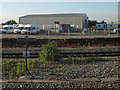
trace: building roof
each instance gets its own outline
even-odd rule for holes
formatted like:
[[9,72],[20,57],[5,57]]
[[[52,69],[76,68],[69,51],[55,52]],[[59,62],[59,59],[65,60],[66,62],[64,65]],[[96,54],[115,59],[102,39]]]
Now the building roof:
[[46,17],[44,16],[48,17],[52,17],[55,16],[53,17],[66,16],[88,16],[84,13],[65,13],[67,14],[63,13],[65,14],[30,14],[23,16],[19,17],[21,18],[30,17]]

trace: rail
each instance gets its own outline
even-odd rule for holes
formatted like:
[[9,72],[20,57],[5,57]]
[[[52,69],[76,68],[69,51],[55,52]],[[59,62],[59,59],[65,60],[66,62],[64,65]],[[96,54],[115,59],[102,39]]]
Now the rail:
[[[69,56],[76,57],[76,56],[81,57],[81,56],[84,57],[95,57],[100,56],[98,57],[102,56],[101,57],[105,56],[109,57],[108,56],[116,57],[114,56],[120,56],[120,50],[116,51],[107,51],[93,52],[82,52],[78,51],[80,52],[76,51],[61,51],[61,55],[60,53],[61,58],[64,58]],[[2,53],[2,58],[23,58],[23,53],[19,52],[13,52],[9,53]],[[39,52],[34,53],[33,51],[31,54],[30,52],[30,57],[28,58],[38,58],[39,56]]]

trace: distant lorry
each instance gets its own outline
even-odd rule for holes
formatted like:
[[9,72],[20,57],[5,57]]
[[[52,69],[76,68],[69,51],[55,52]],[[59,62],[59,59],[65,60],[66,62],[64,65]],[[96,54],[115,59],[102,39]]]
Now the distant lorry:
[[24,26],[26,25],[21,24],[19,25],[18,25],[16,29],[14,31],[15,34],[20,33],[21,33],[22,29],[24,29]]
[[2,29],[1,30],[2,33],[14,33],[14,29],[18,28],[17,27],[17,25],[4,25]]
[[36,24],[27,24],[27,26],[26,24],[22,30],[21,29],[21,34],[36,34],[40,32],[40,26]]

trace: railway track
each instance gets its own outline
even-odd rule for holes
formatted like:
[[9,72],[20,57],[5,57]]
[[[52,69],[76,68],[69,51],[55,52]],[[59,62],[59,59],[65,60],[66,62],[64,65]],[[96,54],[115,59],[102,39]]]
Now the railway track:
[[[120,46],[120,37],[109,37],[103,36],[105,37],[98,37],[100,36],[96,37],[87,37],[89,36],[85,37],[81,37],[81,36],[74,38],[76,37],[72,38],[73,37],[67,38],[68,37],[61,38],[63,37],[57,38],[58,37],[54,36],[56,38],[51,38],[51,39],[45,36],[45,38],[42,38],[40,35],[39,38],[35,37],[33,38],[36,38],[35,42],[31,41],[30,43],[29,41],[29,47],[33,47],[35,48],[40,47],[44,44],[45,44],[49,41],[55,41],[57,43],[58,47],[74,47],[77,48],[75,47],[89,46],[87,45],[94,46],[106,46],[110,45],[115,46]],[[4,37],[0,40],[2,40],[2,48],[21,48],[25,47],[25,42],[18,41],[20,40],[19,38],[21,37],[22,38],[21,36],[17,36],[11,35],[10,36],[13,36],[10,38],[6,38],[9,37],[9,35],[8,36],[7,34],[5,39]],[[36,36],[35,34],[34,36]]]
[[[70,49],[66,50],[61,50],[61,56],[60,54],[61,58],[65,58],[70,56],[73,57],[77,57],[75,56],[82,57],[99,57],[97,56],[102,57],[109,57],[109,56],[113,57],[120,56],[120,49],[119,48],[117,49],[118,48],[114,49],[116,48],[108,49],[107,50],[103,48],[104,49],[93,50],[95,49],[89,49],[85,50],[81,49],[77,49],[69,50]],[[10,51],[4,50],[2,54],[2,58],[23,58],[23,52],[22,54],[23,50],[20,51],[16,50]],[[39,52],[40,54],[41,49],[37,50],[33,50],[33,52],[31,49],[30,53],[30,57],[28,58],[38,58],[39,56]]]

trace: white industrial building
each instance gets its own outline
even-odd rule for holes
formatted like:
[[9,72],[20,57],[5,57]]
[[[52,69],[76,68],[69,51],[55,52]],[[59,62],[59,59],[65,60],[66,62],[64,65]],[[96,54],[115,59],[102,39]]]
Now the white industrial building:
[[89,27],[88,20],[88,16],[84,13],[72,13],[70,14],[39,14],[27,15],[19,17],[19,23],[22,24],[37,24],[41,26],[43,27],[41,28],[49,27],[49,25],[60,24],[68,24],[76,26],[78,29],[88,28]]
[[96,24],[96,29],[100,30],[105,29],[113,29],[111,30],[116,29],[118,28],[118,24]]

